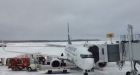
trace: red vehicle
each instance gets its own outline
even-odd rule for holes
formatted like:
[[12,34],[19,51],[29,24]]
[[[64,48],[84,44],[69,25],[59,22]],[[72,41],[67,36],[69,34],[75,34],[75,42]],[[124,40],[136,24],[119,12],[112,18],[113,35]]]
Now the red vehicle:
[[28,58],[10,58],[8,66],[8,68],[10,68],[15,71],[19,70],[28,69],[28,68],[30,65],[30,59]]

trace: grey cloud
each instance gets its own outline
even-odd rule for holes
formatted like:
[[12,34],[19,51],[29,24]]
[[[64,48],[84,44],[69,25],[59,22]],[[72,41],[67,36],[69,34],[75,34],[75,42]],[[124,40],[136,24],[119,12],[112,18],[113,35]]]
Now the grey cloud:
[[87,0],[0,0],[0,36],[1,34],[0,39],[9,39],[13,40],[18,39],[66,39],[67,29],[66,31],[67,22],[71,23],[70,24],[70,28],[71,32],[73,38],[98,38],[105,39],[105,34],[109,32],[114,32],[118,38],[120,34],[122,34],[126,33],[126,28],[128,23],[134,25],[135,31],[137,33],[139,33],[139,23],[140,25],[139,19],[140,19],[139,15],[140,11],[139,6],[140,1],[138,0]]

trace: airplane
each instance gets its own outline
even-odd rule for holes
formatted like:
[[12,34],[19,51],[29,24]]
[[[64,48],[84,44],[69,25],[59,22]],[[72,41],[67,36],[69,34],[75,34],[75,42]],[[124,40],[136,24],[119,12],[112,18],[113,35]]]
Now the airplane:
[[[55,61],[51,63],[52,66],[58,67],[60,63],[62,62],[58,60],[69,60],[67,61],[71,62],[81,69],[83,70],[84,74],[84,75],[88,75],[88,71],[89,72],[96,67],[94,66],[97,65],[99,66],[97,67],[104,67],[106,66],[106,62],[99,62],[100,59],[99,54],[104,55],[101,53],[99,53],[98,47],[95,45],[89,46],[88,44],[87,46],[83,45],[78,45],[72,44],[70,37],[69,30],[69,23],[68,26],[68,42],[66,46],[65,45],[65,49],[64,53],[65,52],[64,54],[62,52],[61,56],[64,56],[65,53],[65,56],[68,58],[63,58],[59,57],[59,58],[52,61]],[[65,62],[62,63],[63,64],[65,64]],[[54,64],[52,65],[52,63],[56,63]],[[57,44],[56,46],[58,46]],[[60,47],[62,47],[61,45]]]
[[[82,45],[78,45],[72,44],[70,37],[69,30],[69,23],[68,26],[68,44],[65,46],[61,45],[57,45],[49,44],[45,47],[49,46],[47,47],[64,47],[65,49],[64,51],[66,52],[63,54],[62,52],[61,57],[57,57],[51,60],[49,64],[53,67],[60,67],[60,65],[63,66],[65,66],[66,62],[65,64],[64,60],[67,60],[71,62],[81,69],[82,69],[84,73],[82,74],[87,75],[88,75],[88,71],[89,72],[96,67],[96,66],[101,67],[101,68],[106,66],[106,62],[102,61],[100,61],[100,55],[104,55],[102,54],[103,52],[100,53],[100,52],[97,46],[96,45],[86,46]],[[23,52],[11,51],[7,51],[9,52],[22,53],[26,53],[26,54],[29,52]],[[66,57],[65,58],[63,57],[64,55],[65,54]],[[5,47],[7,46],[2,46]],[[30,45],[29,47],[31,47]],[[37,47],[39,47],[38,45]],[[103,51],[102,49],[101,51]]]

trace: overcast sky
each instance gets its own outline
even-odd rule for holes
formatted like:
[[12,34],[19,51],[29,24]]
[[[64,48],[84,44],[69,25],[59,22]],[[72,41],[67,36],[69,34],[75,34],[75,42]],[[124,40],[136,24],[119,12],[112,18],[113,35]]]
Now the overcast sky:
[[111,32],[115,33],[117,39],[121,33],[122,34],[126,33],[127,28],[127,24],[131,24],[134,25],[135,31],[136,33],[140,33],[140,0],[0,0],[0,39],[5,40],[37,40],[58,39],[66,39],[67,37],[67,22],[71,23],[70,24],[70,32],[71,36],[73,39],[78,38],[87,38],[94,39],[98,38],[101,39],[105,39],[106,35],[106,33]]

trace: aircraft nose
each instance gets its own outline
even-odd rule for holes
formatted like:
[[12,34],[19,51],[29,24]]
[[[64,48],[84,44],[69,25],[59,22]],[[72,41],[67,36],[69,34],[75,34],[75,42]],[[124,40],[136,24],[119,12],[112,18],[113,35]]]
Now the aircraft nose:
[[85,63],[84,69],[87,70],[91,70],[94,66],[94,59],[90,58],[87,58],[84,63]]

